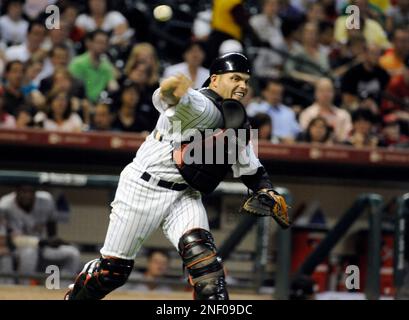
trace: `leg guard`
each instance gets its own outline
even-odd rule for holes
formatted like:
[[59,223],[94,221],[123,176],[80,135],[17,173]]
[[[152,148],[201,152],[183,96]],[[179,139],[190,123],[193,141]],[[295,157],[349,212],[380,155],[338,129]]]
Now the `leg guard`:
[[194,287],[194,296],[196,300],[228,300],[228,293],[226,287],[225,276],[221,260],[218,256],[212,235],[207,230],[199,229],[193,229],[184,234],[179,241],[179,253],[183,260],[184,265],[187,269],[189,273],[190,284]]
[[80,274],[76,278],[72,291],[68,293],[68,300],[96,300],[104,298],[109,293],[124,284],[127,280],[133,268],[134,261],[116,258],[102,258],[93,260],[87,263]]

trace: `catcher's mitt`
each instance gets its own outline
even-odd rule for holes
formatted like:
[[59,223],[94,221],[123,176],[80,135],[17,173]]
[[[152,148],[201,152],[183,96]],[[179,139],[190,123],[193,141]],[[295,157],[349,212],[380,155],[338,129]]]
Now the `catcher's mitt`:
[[240,212],[257,216],[269,216],[273,217],[280,226],[285,229],[289,227],[291,223],[289,219],[288,212],[288,207],[284,198],[275,191],[271,189],[263,189],[258,191],[252,195],[246,200],[241,209]]

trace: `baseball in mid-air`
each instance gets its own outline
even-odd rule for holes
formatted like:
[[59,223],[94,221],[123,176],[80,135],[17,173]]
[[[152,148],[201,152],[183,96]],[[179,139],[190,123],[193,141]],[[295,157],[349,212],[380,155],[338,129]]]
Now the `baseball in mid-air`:
[[154,8],[156,9],[153,10],[153,14],[155,18],[156,19],[163,22],[167,21],[172,18],[173,12],[171,7],[167,5],[160,5]]

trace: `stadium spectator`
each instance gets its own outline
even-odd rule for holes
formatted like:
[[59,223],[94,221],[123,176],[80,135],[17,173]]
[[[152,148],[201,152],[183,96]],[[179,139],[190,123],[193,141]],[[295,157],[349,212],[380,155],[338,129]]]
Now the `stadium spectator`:
[[336,1],[330,0],[323,0],[319,1],[321,2],[323,6],[326,19],[326,21],[330,22],[333,24],[338,16],[337,8],[337,4]]
[[250,18],[249,22],[253,29],[260,39],[270,44],[271,47],[276,48],[284,48],[284,39],[281,30],[281,26],[282,22],[280,17],[278,16],[279,6],[279,0],[264,0],[262,3],[262,11],[260,14],[254,15]]
[[340,78],[351,68],[363,62],[365,58],[365,54],[366,46],[365,39],[362,34],[357,34],[349,37],[348,42],[344,45],[339,44],[335,47],[333,49],[329,56],[330,60],[330,64],[332,68],[334,77]]
[[22,106],[17,109],[16,116],[16,128],[19,129],[25,129],[33,127],[34,125],[33,117],[32,112],[29,107],[23,106]]
[[112,129],[113,116],[110,105],[106,103],[100,102],[95,107],[90,127],[89,128],[90,131],[114,131],[113,127]]
[[272,50],[268,47],[261,47],[257,50],[257,54],[253,62],[254,75],[259,78],[270,78],[277,79],[281,77],[286,56],[291,52],[302,51],[301,47],[297,40],[296,41],[299,26],[295,22],[284,20],[281,25],[281,32],[283,36],[283,44],[281,48],[277,46],[273,47],[281,51]]
[[279,15],[282,20],[293,21],[291,22],[299,23],[304,17],[304,15],[302,11],[291,3],[293,2],[289,0],[281,0],[280,5]]
[[389,33],[392,33],[394,29],[400,28],[404,28],[408,26],[409,26],[409,1],[407,0],[396,0],[396,4],[388,9],[386,13],[387,16],[386,21],[386,28]]
[[249,118],[252,129],[254,129],[258,130],[258,139],[261,141],[267,141],[273,143],[279,143],[279,139],[273,135],[272,119],[271,118],[268,114],[264,113],[257,113],[253,116]]
[[50,76],[54,72],[55,68],[55,62],[52,61],[52,55],[56,53],[52,51],[55,48],[59,48],[57,54],[61,53],[61,48],[66,48],[68,54],[67,61],[64,61],[65,67],[70,60],[74,57],[76,53],[73,42],[69,38],[68,30],[65,22],[61,20],[60,24],[60,28],[52,29],[48,32],[49,36],[44,42],[43,48],[48,52],[44,60],[44,67],[42,71],[38,76],[36,81],[40,81]]
[[133,47],[124,69],[124,75],[120,81],[121,84],[131,81],[137,85],[140,93],[140,103],[138,112],[146,114],[150,121],[151,131],[155,127],[159,114],[155,107],[153,105],[151,97],[153,93],[159,85],[160,70],[160,65],[155,48],[149,43],[139,43]]
[[392,76],[400,74],[403,72],[404,65],[404,61],[409,55],[409,29],[399,28],[401,29],[395,29],[393,33],[393,47],[387,50],[381,57],[379,61],[380,66],[388,72]]
[[25,72],[22,89],[23,90],[23,94],[27,96],[35,90],[38,90],[39,86],[39,82],[36,80],[38,76],[43,68],[44,63],[43,60],[35,59],[29,59],[25,64]]
[[[360,27],[358,31],[362,32],[366,40],[369,45],[375,45],[385,49],[390,47],[390,44],[387,38],[386,32],[382,27],[380,23],[373,19],[369,17],[368,0],[354,0],[350,3],[359,7],[359,13]],[[343,15],[338,17],[335,23],[335,28],[334,32],[335,38],[339,43],[343,44],[347,43],[349,35],[357,30],[346,27],[347,23],[348,15]]]
[[401,125],[401,129],[403,133],[409,136],[409,56],[405,62],[404,70],[402,74],[396,76],[391,79],[386,90],[382,104],[381,110],[381,114],[385,117],[391,114],[395,116]]
[[378,145],[379,139],[376,133],[376,122],[375,115],[368,109],[356,109],[352,114],[353,128],[349,137],[346,143],[355,147],[355,148],[370,147],[375,147]]
[[333,84],[331,80],[327,78],[321,78],[317,83],[315,89],[315,102],[310,106],[301,112],[299,119],[301,127],[305,130],[313,118],[320,116],[324,118],[332,129],[334,133],[335,142],[344,142],[347,138],[352,128],[351,117],[348,112],[335,106],[333,103],[335,93]]
[[46,130],[52,130],[70,132],[79,132],[82,130],[83,122],[79,115],[72,111],[72,107],[71,103],[70,98],[67,92],[61,91],[55,91],[50,94],[47,98],[47,105],[48,109],[47,113],[40,111],[35,115],[34,120],[37,126],[44,128]]
[[405,135],[401,133],[400,124],[397,118],[393,114],[384,118],[381,139],[379,145],[386,147],[393,148],[409,148],[409,136]]
[[120,92],[119,97],[119,107],[115,118],[112,124],[112,127],[120,131],[131,132],[141,132],[148,133],[151,129],[151,125],[150,120],[146,118],[144,114],[138,112],[137,108],[140,101],[140,94],[137,87],[133,83],[129,83],[124,85]]
[[84,30],[76,26],[75,23],[79,13],[79,8],[75,5],[72,3],[67,3],[63,8],[62,12],[61,13],[62,21],[66,22],[66,27],[68,34],[69,37],[76,45],[85,37],[86,33]]
[[244,5],[245,1],[241,0],[214,0],[212,3],[212,17],[211,26],[212,30],[208,38],[206,45],[206,59],[204,64],[207,68],[218,55],[220,45],[226,40],[233,39],[243,43],[245,40],[249,40],[253,45],[259,43],[260,39],[254,31],[249,22],[250,15],[245,6]]
[[314,2],[308,2],[306,6],[306,22],[310,22],[318,24],[325,21],[326,19],[324,9],[324,7],[322,3],[318,1]]
[[43,13],[44,13],[47,6],[50,5],[56,4],[58,0],[25,0],[25,2],[23,8],[24,13],[31,21],[40,18]]
[[269,80],[262,92],[263,101],[250,103],[247,107],[246,110],[249,116],[253,116],[260,112],[266,114],[271,118],[272,136],[276,137],[285,142],[294,141],[301,130],[296,118],[294,111],[290,108],[282,103],[283,93],[284,89],[283,85],[278,82]]
[[66,92],[69,97],[73,111],[78,113],[86,124],[90,124],[90,114],[92,111],[92,106],[90,102],[86,99],[85,90],[84,86],[82,81],[73,77],[66,68],[62,67],[58,67],[52,76],[43,80],[40,85],[40,90],[45,98],[52,92]]
[[45,191],[37,191],[31,186],[23,186],[16,187],[16,191],[7,194],[0,198],[0,212],[4,216],[11,231],[12,242],[16,248],[16,252],[18,260],[18,270],[21,274],[28,275],[32,274],[39,269],[43,263],[60,265],[62,274],[71,274],[78,271],[80,260],[80,254],[78,249],[57,237],[57,215],[54,200],[51,194]]
[[318,41],[320,45],[327,53],[327,55],[329,55],[336,44],[334,36],[334,27],[332,23],[325,21],[321,21],[318,25],[318,29],[319,37]]
[[26,103],[36,109],[40,109],[44,106],[45,102],[45,98],[44,97],[39,90],[39,84],[37,80],[38,76],[43,68],[43,60],[29,59],[25,64],[25,72],[23,82],[22,91],[25,97]]
[[114,67],[105,55],[108,45],[108,35],[103,31],[98,29],[89,34],[87,43],[88,51],[74,58],[69,65],[69,70],[74,77],[83,81],[85,86],[87,98],[93,103],[97,102],[102,91],[110,87],[117,87]]
[[[82,81],[73,77],[66,68],[60,67],[54,72],[52,76],[43,80],[40,84],[40,91],[46,96],[53,91],[61,91],[68,92],[72,99],[77,99],[80,101],[86,101],[85,88]],[[80,108],[75,108],[76,111]]]
[[205,56],[204,50],[201,43],[196,42],[192,42],[185,48],[183,56],[184,62],[169,66],[165,69],[163,74],[163,78],[167,78],[172,75],[183,74],[187,77],[192,80],[192,87],[196,89],[201,88],[203,84],[209,76],[209,70],[202,66]]
[[132,83],[138,86],[141,98],[140,100],[144,102],[150,108],[154,108],[149,97],[149,93],[153,92],[155,87],[150,84],[150,80],[152,76],[152,71],[151,67],[147,64],[143,62],[137,62],[126,76],[121,79],[121,84]]
[[292,53],[295,49],[296,51],[301,50],[301,46],[299,42],[299,35],[301,28],[303,25],[300,23],[296,21],[287,20],[283,20],[282,22],[281,29],[284,39],[285,45],[285,49],[287,53]]
[[20,61],[14,60],[7,63],[5,69],[5,75],[4,96],[4,110],[10,114],[15,115],[16,110],[19,106],[24,105],[26,101],[22,89],[24,77],[24,64]]
[[39,87],[41,92],[46,93],[50,88],[52,84],[53,74],[57,68],[62,68],[67,69],[70,59],[70,55],[68,46],[62,45],[56,45],[49,51],[48,58],[48,63],[49,65],[46,71],[43,71],[38,78],[40,81]]
[[26,39],[28,26],[29,24],[22,16],[23,0],[11,0],[6,3],[5,10],[6,8],[6,13],[0,17],[0,39],[6,46],[17,45],[22,44]]
[[167,285],[160,284],[160,280],[165,278],[169,267],[169,262],[170,258],[167,252],[163,250],[150,250],[147,255],[147,267],[145,273],[134,273],[131,278],[142,280],[146,280],[146,283],[141,283],[134,285],[130,284],[126,284],[123,289],[130,289],[134,290],[147,292],[151,291],[162,292],[171,292],[172,288]]
[[133,31],[129,27],[127,19],[118,11],[111,11],[109,7],[110,3],[106,0],[88,0],[87,12],[79,15],[76,20],[75,25],[88,33],[99,29],[112,34],[110,41],[111,44],[116,44],[125,41],[129,41],[129,38],[133,35]]
[[57,45],[49,51],[48,57],[49,61],[49,67],[46,73],[42,73],[42,77],[40,81],[40,89],[43,93],[47,92],[50,88],[52,84],[52,80],[54,72],[59,69],[67,69],[69,65],[70,60],[71,60],[68,46],[62,45]]
[[295,79],[306,82],[313,85],[321,77],[329,73],[329,64],[327,52],[319,45],[318,38],[318,28],[316,24],[312,23],[307,23],[303,26],[302,33],[302,46],[295,49],[292,53],[292,58],[287,60],[285,67],[286,74]]
[[[132,80],[131,73],[137,65],[141,64],[145,64],[148,68],[149,72],[149,77],[147,81],[147,86],[153,90],[151,93],[157,88],[159,82],[160,74],[160,65],[158,57],[156,51],[155,47],[149,43],[144,42],[138,44],[133,47],[125,66],[124,71],[125,76]],[[151,97],[151,94],[148,95]]]
[[328,124],[327,120],[321,116],[316,117],[311,119],[306,129],[298,135],[297,140],[299,142],[304,142],[314,144],[324,144],[329,145],[333,144],[333,131],[332,127]]
[[[383,69],[378,64],[381,51],[378,46],[368,45],[363,57],[363,62],[349,69],[344,75],[341,80],[341,86],[343,106],[349,110],[355,110],[362,100],[371,99],[374,103],[379,104],[383,90],[385,89],[389,81],[389,74]],[[380,112],[374,108],[373,112]]]
[[0,129],[4,128],[5,129],[14,129],[16,126],[16,122],[15,118],[4,109],[4,93],[2,89],[0,87]]
[[76,50],[73,41],[69,37],[69,33],[68,24],[64,20],[60,20],[60,27],[51,29],[48,32],[48,36],[45,40],[43,46],[47,51],[51,51],[53,47],[60,46],[64,46],[68,48],[69,52],[69,58],[71,59],[76,54]]
[[5,52],[6,59],[9,61],[14,60],[18,60],[24,62],[28,61],[31,58],[40,58],[45,57],[47,53],[42,47],[43,42],[45,39],[47,31],[42,21],[34,21],[29,24],[27,33],[27,37],[25,42],[21,44],[8,47]]

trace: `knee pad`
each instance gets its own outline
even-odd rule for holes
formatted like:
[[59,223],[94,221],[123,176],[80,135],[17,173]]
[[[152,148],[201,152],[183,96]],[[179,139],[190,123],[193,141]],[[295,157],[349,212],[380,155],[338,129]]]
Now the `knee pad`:
[[90,261],[84,267],[82,271],[77,277],[73,289],[68,298],[70,300],[96,300],[104,298],[109,293],[121,286],[126,282],[133,268],[134,262],[133,260],[129,260],[110,257],[111,258],[102,258],[101,258]]
[[183,235],[179,241],[179,253],[183,260],[184,266],[188,269],[190,283],[194,288],[194,297],[198,300],[228,300],[228,293],[226,288],[225,277],[221,258],[217,256],[217,250],[215,246],[213,238],[209,231],[202,229],[192,229]]

